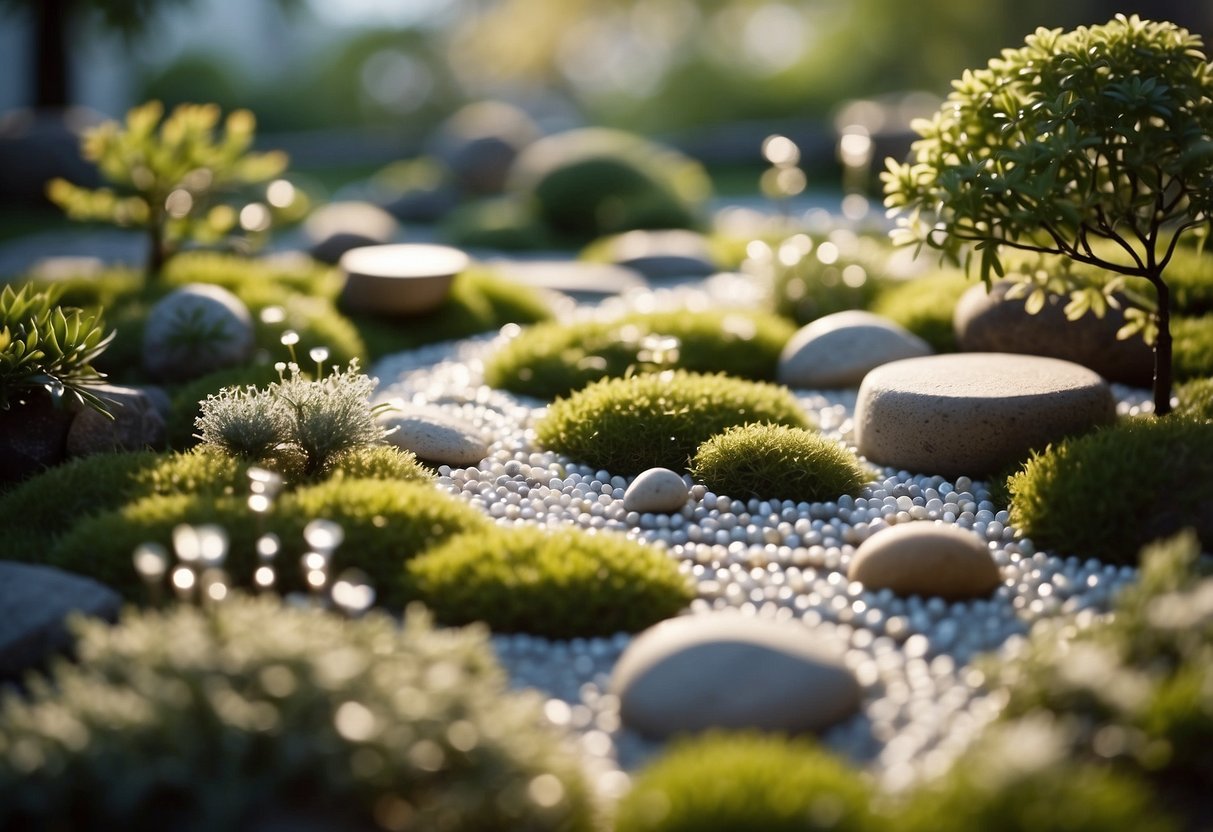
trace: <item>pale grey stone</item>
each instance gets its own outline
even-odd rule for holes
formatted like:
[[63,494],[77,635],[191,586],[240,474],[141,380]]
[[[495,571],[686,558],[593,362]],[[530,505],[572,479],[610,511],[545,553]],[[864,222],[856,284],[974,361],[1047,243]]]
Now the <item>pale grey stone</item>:
[[857,386],[868,372],[877,366],[898,360],[930,355],[933,351],[925,341],[891,320],[865,311],[850,310],[824,316],[802,327],[786,344],[779,359],[777,377],[780,382],[793,387],[809,389],[825,389]]
[[152,394],[138,388],[113,385],[100,385],[89,390],[104,401],[113,419],[107,417],[90,408],[82,407],[73,419],[68,432],[66,450],[68,456],[85,456],[104,452],[141,450],[145,448],[160,449],[166,441],[166,422]]
[[661,623],[637,636],[623,653],[612,674],[611,689],[620,699],[620,712],[625,725],[653,738],[716,729],[756,729],[797,733],[823,730],[858,711],[861,687],[838,653],[822,646],[801,622],[779,622],[727,612],[676,618]]
[[385,244],[394,240],[400,231],[399,223],[389,212],[369,202],[351,201],[335,201],[318,207],[308,216],[303,226],[304,233],[311,244],[310,254],[316,259],[327,264],[336,264],[345,252],[353,248],[371,245]]
[[658,467],[647,470],[638,475],[627,489],[623,498],[624,508],[629,511],[659,513],[669,513],[679,511],[685,506],[689,496],[689,489],[681,475],[667,468]]
[[228,290],[213,284],[188,284],[169,293],[150,309],[144,326],[142,355],[144,367],[154,378],[178,382],[195,378],[221,368],[242,364],[251,358],[255,345],[253,322],[249,311],[242,301]]
[[854,419],[858,451],[873,462],[915,472],[943,475],[986,476],[1026,457],[1030,450],[1113,421],[1116,403],[1106,382],[1096,372],[1070,362],[1043,357],[997,353],[962,353],[901,360],[880,366],[866,375],[859,389]]
[[495,260],[490,262],[496,273],[508,280],[536,288],[560,292],[576,298],[594,299],[646,288],[648,284],[638,271],[626,267],[610,264],[571,260]]
[[488,440],[474,425],[437,407],[411,404],[398,399],[391,402],[394,409],[380,416],[379,423],[391,432],[386,438],[388,442],[402,449],[412,451],[420,460],[434,464],[445,464],[455,467],[476,465],[488,455]]
[[888,589],[899,595],[939,596],[951,601],[989,596],[1001,582],[1000,571],[986,543],[976,534],[954,526],[928,522],[898,523],[878,532],[859,545],[849,565],[848,579],[862,583],[869,590]]

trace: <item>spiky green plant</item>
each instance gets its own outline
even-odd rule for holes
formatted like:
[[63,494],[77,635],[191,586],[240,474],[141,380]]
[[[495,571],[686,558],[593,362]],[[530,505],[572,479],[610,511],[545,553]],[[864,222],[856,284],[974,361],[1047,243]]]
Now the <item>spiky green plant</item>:
[[[1007,49],[984,69],[965,72],[936,116],[913,125],[920,136],[907,163],[890,160],[884,177],[886,205],[903,213],[894,240],[933,247],[950,257],[976,256],[983,280],[1004,272],[999,252],[1008,248],[1053,255],[1115,273],[1115,280],[1068,285],[1067,315],[1102,314],[1118,292],[1130,299],[1122,338],[1141,332],[1155,352],[1154,400],[1157,414],[1169,413],[1172,351],[1170,291],[1165,273],[1185,233],[1208,234],[1213,192],[1213,71],[1199,38],[1174,24],[1118,15],[1109,23],[1070,31],[1039,29],[1018,49]],[[1027,308],[1043,305],[1045,286],[1029,290]]]
[[151,101],[128,111],[124,125],[110,120],[87,132],[82,141],[82,155],[95,163],[112,188],[87,189],[59,178],[49,182],[47,195],[73,219],[107,222],[146,230],[149,243],[147,276],[158,279],[164,266],[185,242],[220,243],[238,223],[238,212],[225,198],[232,191],[276,177],[287,167],[287,157],[281,152],[251,153],[256,120],[249,110],[236,110],[228,114],[219,133],[220,108],[214,104],[178,106],[165,120],[161,102]]
[[65,397],[107,414],[107,407],[90,388],[100,384],[105,377],[91,366],[113,338],[113,332],[106,336],[99,314],[88,314],[78,309],[62,307],[56,304],[57,290],[36,291],[29,285],[16,289],[7,284],[0,292],[0,409],[7,410],[35,390],[46,391],[57,403]]

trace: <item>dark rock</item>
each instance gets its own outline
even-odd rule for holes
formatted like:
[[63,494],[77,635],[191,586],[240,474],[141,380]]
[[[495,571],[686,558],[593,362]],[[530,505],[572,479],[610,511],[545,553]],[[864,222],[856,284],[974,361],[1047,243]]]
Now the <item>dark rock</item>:
[[81,408],[72,422],[67,437],[66,450],[68,456],[82,456],[115,451],[132,451],[146,448],[161,449],[166,442],[166,421],[152,394],[137,388],[106,385],[92,389],[107,405],[113,418],[109,418],[90,408]]
[[67,435],[75,414],[62,402],[56,403],[50,395],[40,389],[32,389],[19,400],[10,400],[9,410],[0,409],[0,483],[17,482],[40,470],[62,462],[66,454]]
[[1090,313],[1075,321],[1068,321],[1063,310],[1067,300],[1061,296],[1051,296],[1041,311],[1034,315],[1025,312],[1025,299],[1009,299],[1005,296],[1015,281],[1005,280],[993,284],[988,294],[983,283],[973,286],[959,301],[954,314],[954,326],[961,351],[1016,353],[1058,358],[1086,366],[1110,380],[1148,388],[1153,379],[1153,357],[1151,348],[1138,337],[1118,341],[1115,334],[1125,322],[1123,311],[1109,308],[1102,320]]
[[503,102],[485,101],[466,105],[449,118],[439,129],[431,142],[433,154],[444,162],[457,186],[466,193],[479,196],[495,195],[503,192],[513,163],[522,149],[540,137],[542,131],[524,111]]
[[315,259],[330,264],[336,264],[344,253],[352,248],[388,243],[395,239],[400,230],[398,221],[387,211],[369,202],[351,201],[337,201],[322,206],[313,211],[304,223],[304,232],[311,244],[310,252]]

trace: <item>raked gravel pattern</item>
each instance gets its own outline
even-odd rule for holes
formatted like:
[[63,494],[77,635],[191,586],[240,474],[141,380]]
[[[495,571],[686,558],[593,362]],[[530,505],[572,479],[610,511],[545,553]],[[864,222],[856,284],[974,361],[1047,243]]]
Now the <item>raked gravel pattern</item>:
[[[1103,614],[1117,591],[1136,577],[1135,569],[1039,551],[1010,525],[1007,512],[990,502],[986,483],[961,476],[954,480],[882,467],[857,497],[822,503],[730,499],[692,484],[690,501],[679,514],[657,515],[625,511],[622,500],[629,480],[535,448],[533,426],[546,404],[483,385],[483,361],[519,329],[509,325],[496,335],[434,345],[384,358],[372,371],[380,380],[376,399],[399,398],[438,406],[475,424],[494,439],[489,457],[476,467],[439,470],[438,485],[505,524],[573,525],[616,532],[662,547],[698,585],[691,613],[734,607],[750,614],[803,622],[821,641],[835,644],[863,687],[862,713],[825,732],[825,744],[867,768],[894,791],[942,771],[1001,708],[1000,694],[983,689],[984,675],[970,663],[979,653],[1013,649],[1037,619],[1073,614],[1079,626]],[[544,691],[548,718],[575,729],[601,791],[611,796],[627,789],[628,774],[661,747],[621,726],[618,699],[608,691],[611,668],[632,637],[620,634],[610,638],[554,640],[524,635],[495,635],[491,642],[514,683]],[[918,520],[942,520],[985,537],[1004,580],[990,599],[951,603],[938,598],[897,597],[887,590],[871,592],[845,578],[857,545],[883,527]],[[560,307],[566,320],[615,314],[628,310],[760,303],[751,283],[736,276],[719,276],[699,285],[635,293],[594,307]],[[824,433],[854,447],[851,427],[856,391],[798,391],[798,400]],[[1113,385],[1122,414],[1150,409],[1148,392]]]

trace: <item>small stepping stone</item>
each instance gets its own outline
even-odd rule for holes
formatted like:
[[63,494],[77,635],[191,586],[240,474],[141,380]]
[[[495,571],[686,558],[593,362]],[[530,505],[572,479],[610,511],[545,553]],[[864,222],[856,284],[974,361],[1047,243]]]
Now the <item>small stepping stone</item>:
[[854,420],[857,448],[869,461],[910,471],[948,476],[965,475],[979,477],[995,473],[1051,442],[1110,423],[1115,417],[1115,401],[1107,384],[1096,372],[1074,363],[1043,357],[997,353],[964,353],[908,359],[885,364],[869,372],[859,388]]
[[888,589],[898,595],[938,596],[950,601],[987,597],[1001,584],[1001,573],[986,543],[975,534],[953,526],[931,522],[912,522],[899,524],[880,531],[863,542],[857,549],[848,569],[848,580],[861,582],[868,590]]
[[610,689],[620,698],[621,716],[626,726],[655,739],[714,729],[753,729],[798,733],[822,730],[854,714],[859,708],[860,686],[839,655],[821,645],[810,630],[797,621],[781,622],[724,612],[680,617],[663,622],[638,635],[621,656],[613,672]]
[[447,246],[424,244],[397,244],[361,247],[349,250],[341,257],[340,266],[347,279],[339,301],[343,308],[352,311],[391,317],[415,317],[434,311],[447,301],[455,277],[469,266],[470,259],[463,251]]
[[615,265],[572,260],[503,260],[491,262],[492,267],[503,278],[531,287],[560,292],[576,298],[599,299],[606,296],[619,295],[631,290],[646,289],[648,285],[644,278],[635,270]]
[[338,201],[323,205],[313,210],[304,223],[303,232],[311,244],[310,253],[315,259],[328,264],[337,264],[344,253],[354,248],[388,243],[395,239],[400,230],[398,221],[383,208],[368,202],[350,201]]
[[70,647],[73,639],[65,626],[65,617],[74,612],[115,620],[121,607],[122,599],[116,592],[93,580],[49,567],[12,562],[0,561],[0,610],[5,611],[0,617],[0,679],[15,679],[28,669],[39,665],[53,653]]
[[614,238],[609,244],[609,257],[614,263],[634,270],[651,279],[686,277],[705,277],[720,271],[712,256],[706,237],[693,231],[673,229],[659,231],[637,230],[625,233]]
[[624,508],[628,511],[659,513],[679,512],[686,504],[689,497],[689,489],[681,475],[670,469],[658,467],[649,469],[639,474],[626,490],[623,500]]
[[1123,310],[1110,308],[1102,319],[1090,313],[1074,321],[1067,320],[1064,311],[1066,298],[1051,295],[1041,310],[1034,315],[1025,311],[1025,299],[1006,298],[1015,281],[997,281],[987,294],[985,284],[976,284],[961,297],[954,314],[954,327],[960,349],[964,351],[1003,352],[1046,356],[1075,362],[1091,369],[1110,380],[1147,388],[1153,380],[1153,352],[1139,336],[1123,340],[1116,339],[1117,332],[1125,323]]
[[477,465],[488,455],[488,441],[475,426],[436,407],[410,404],[396,398],[390,402],[395,409],[379,416],[379,424],[392,432],[385,438],[387,442],[402,449],[411,451],[422,461],[437,465],[445,464],[455,467]]
[[889,319],[865,311],[853,310],[826,315],[802,327],[786,344],[779,359],[777,377],[780,382],[789,386],[806,389],[857,387],[868,372],[878,366],[897,360],[931,355],[934,351],[925,341]]

